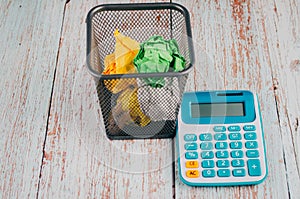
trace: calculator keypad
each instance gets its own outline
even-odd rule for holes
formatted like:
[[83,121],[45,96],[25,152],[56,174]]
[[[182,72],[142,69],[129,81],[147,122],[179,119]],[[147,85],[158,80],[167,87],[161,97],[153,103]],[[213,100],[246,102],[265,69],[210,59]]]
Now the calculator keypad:
[[212,178],[216,177],[225,178],[233,176],[233,177],[256,176],[261,176],[260,156],[258,148],[256,129],[256,125],[246,125],[242,126],[234,125],[229,127],[221,126],[217,126],[213,127],[212,132],[205,132],[198,134],[188,134],[184,135],[185,146],[184,144],[185,152],[185,160],[186,158],[185,167],[187,168],[186,175],[189,178],[196,178],[200,177],[207,178]]

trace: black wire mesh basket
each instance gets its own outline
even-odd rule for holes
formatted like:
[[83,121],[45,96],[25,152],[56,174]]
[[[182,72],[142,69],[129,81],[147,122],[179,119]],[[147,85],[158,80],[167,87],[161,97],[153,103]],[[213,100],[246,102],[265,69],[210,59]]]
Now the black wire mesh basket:
[[[110,139],[134,139],[157,138],[171,138],[175,136],[176,132],[176,122],[182,96],[189,73],[193,67],[194,59],[194,55],[191,30],[188,11],[182,5],[171,3],[143,3],[141,4],[110,4],[100,5],[90,10],[87,17],[87,65],[96,82],[96,86],[107,137]],[[139,42],[143,42],[153,35],[161,35],[165,40],[174,39],[177,41],[179,50],[186,61],[184,70],[178,72],[170,71],[162,73],[144,73],[122,74],[103,75],[105,57],[114,51],[115,41],[113,34],[116,29]],[[151,78],[164,82],[164,87],[153,87],[148,85],[145,80]],[[112,93],[112,88],[119,91]]]

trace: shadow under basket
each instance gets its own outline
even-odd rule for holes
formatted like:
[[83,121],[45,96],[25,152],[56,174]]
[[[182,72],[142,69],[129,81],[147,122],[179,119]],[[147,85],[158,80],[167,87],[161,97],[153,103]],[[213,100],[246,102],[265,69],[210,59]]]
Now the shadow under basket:
[[[88,68],[95,80],[99,100],[107,137],[110,139],[134,139],[157,138],[171,138],[175,136],[176,132],[176,123],[179,110],[184,89],[189,73],[192,69],[194,61],[192,38],[188,11],[182,5],[171,3],[144,3],[140,4],[110,4],[100,5],[90,10],[87,17],[87,62]],[[141,43],[145,41],[153,35],[160,35],[167,40],[174,39],[178,42],[179,51],[186,61],[185,69],[181,72],[151,73],[118,74],[114,75],[102,75],[104,68],[104,60],[107,55],[113,53],[115,45],[115,40],[112,33],[117,29],[125,35]],[[149,80],[154,80],[160,82],[162,86],[154,86],[149,84]]]

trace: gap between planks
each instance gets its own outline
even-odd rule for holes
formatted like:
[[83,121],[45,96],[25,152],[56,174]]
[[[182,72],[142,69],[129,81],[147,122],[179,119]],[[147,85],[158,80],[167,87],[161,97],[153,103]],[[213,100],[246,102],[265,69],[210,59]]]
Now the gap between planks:
[[38,199],[39,197],[39,192],[42,174],[43,169],[43,165],[45,154],[45,148],[47,137],[48,128],[49,124],[51,110],[53,98],[54,85],[56,77],[56,74],[60,52],[62,37],[63,29],[64,25],[65,13],[67,5],[70,1],[71,0],[66,0],[63,11],[62,22],[62,24],[60,30],[59,44],[58,46],[56,58],[55,62],[55,66],[53,75],[53,79],[51,89],[50,99],[47,116],[46,126],[45,131],[45,135],[43,145],[41,163],[39,172],[39,176],[37,189],[36,198]]

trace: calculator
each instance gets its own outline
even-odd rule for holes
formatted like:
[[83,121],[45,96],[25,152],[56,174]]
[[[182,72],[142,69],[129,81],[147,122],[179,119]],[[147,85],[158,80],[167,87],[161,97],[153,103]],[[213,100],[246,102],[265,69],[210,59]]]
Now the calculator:
[[192,186],[224,186],[259,184],[267,177],[267,169],[266,154],[261,116],[260,111],[258,97],[250,91],[242,90],[232,90],[230,91],[187,92],[183,94],[182,102],[178,117],[176,140],[178,153],[179,175],[181,180],[186,184]]

